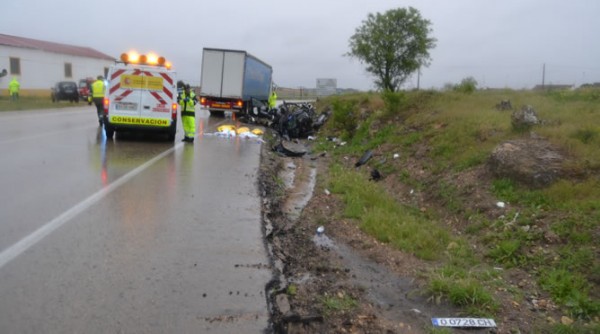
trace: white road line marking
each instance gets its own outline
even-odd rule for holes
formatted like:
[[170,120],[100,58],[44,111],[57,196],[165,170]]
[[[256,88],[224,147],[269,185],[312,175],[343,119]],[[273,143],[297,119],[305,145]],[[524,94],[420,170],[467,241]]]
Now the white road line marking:
[[129,180],[143,171],[167,155],[182,147],[185,143],[180,143],[136,168],[74,206],[61,214],[19,241],[13,245],[4,250],[0,254],[0,270],[8,263],[36,244],[54,231],[79,214],[96,203],[104,197],[117,189]]

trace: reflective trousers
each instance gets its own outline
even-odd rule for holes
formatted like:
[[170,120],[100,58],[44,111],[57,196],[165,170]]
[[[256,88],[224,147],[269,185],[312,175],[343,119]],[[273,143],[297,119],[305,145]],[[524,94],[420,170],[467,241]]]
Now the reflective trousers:
[[196,127],[195,120],[195,116],[187,116],[183,115],[182,118],[182,122],[185,135],[186,138],[194,138],[195,136],[195,131]]

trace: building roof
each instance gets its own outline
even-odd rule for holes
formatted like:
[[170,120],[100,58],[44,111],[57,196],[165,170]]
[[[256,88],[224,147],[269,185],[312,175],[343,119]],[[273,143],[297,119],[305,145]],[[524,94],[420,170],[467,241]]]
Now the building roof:
[[574,86],[573,85],[559,84],[546,84],[544,85],[537,85],[532,89],[535,90],[565,90],[570,89]]
[[92,58],[111,60],[115,60],[115,58],[107,55],[91,48],[45,41],[21,37],[2,34],[0,34],[0,45],[41,50],[55,53]]

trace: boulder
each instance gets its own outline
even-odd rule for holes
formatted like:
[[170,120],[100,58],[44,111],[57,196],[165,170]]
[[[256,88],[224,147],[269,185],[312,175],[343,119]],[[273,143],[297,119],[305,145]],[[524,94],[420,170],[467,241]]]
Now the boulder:
[[514,111],[511,116],[511,122],[514,129],[521,130],[528,129],[535,125],[539,124],[540,122],[536,112],[531,106],[524,106],[519,110]]
[[505,142],[497,146],[493,151],[488,161],[488,166],[490,170],[495,176],[507,178],[513,180],[530,187],[539,188],[549,186],[564,174],[563,167],[564,158],[548,141],[541,139],[523,139],[521,140],[514,140]]

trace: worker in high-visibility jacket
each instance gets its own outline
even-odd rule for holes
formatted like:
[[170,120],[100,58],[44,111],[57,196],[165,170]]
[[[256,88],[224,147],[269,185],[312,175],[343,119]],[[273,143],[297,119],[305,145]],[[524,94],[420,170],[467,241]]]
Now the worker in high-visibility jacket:
[[16,78],[17,77],[13,77],[9,84],[8,89],[9,87],[9,92],[12,101],[16,101],[20,98],[19,97],[20,84]]
[[182,141],[187,142],[193,143],[195,135],[195,106],[198,101],[195,93],[191,91],[189,84],[186,84],[184,90],[179,96],[179,103],[181,107],[181,116],[184,132],[184,137]]
[[96,81],[92,83],[91,88],[91,97],[96,107],[97,111],[99,126],[103,126],[103,114],[104,112],[103,105],[105,93],[105,86],[104,81],[102,76],[98,76]]
[[270,109],[272,109],[276,107],[277,93],[273,90],[271,94],[268,99],[268,104]]

